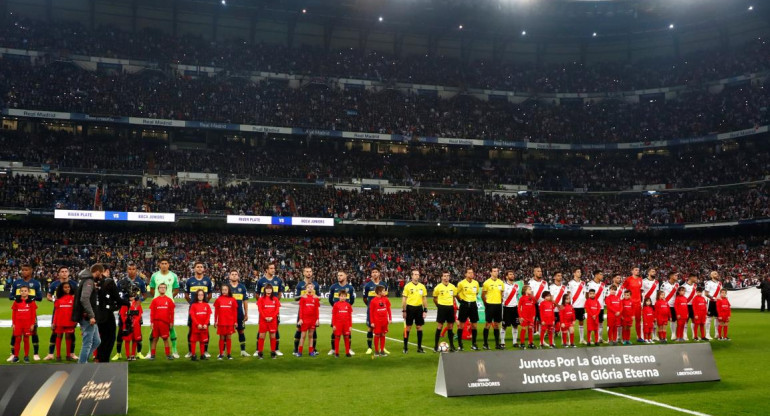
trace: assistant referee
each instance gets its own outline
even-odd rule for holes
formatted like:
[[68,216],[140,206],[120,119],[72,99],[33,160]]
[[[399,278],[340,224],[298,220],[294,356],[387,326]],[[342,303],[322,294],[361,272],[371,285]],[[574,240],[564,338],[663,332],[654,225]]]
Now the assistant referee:
[[479,350],[476,345],[477,335],[477,323],[479,319],[477,302],[477,297],[479,290],[479,284],[474,278],[474,269],[468,268],[465,273],[465,278],[457,284],[457,297],[459,305],[458,320],[458,342],[459,350],[463,351],[463,326],[466,320],[470,320],[472,331],[472,350]]

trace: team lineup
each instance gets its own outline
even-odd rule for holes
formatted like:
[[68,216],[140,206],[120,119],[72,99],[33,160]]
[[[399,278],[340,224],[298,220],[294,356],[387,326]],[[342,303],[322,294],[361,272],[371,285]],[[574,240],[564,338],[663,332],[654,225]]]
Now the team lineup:
[[[719,340],[727,340],[731,306],[717,272],[711,272],[701,288],[696,274],[689,274],[683,282],[678,273],[671,273],[660,283],[653,267],[647,270],[644,279],[636,266],[627,278],[616,275],[607,282],[603,273],[597,270],[586,283],[580,269],[575,269],[566,285],[561,272],[554,274],[549,285],[538,266],[526,283],[508,269],[501,278],[499,268],[493,267],[481,285],[473,269],[466,269],[463,278],[453,285],[449,271],[444,271],[430,294],[418,269],[412,271],[402,291],[403,353],[408,353],[412,328],[416,327],[416,353],[423,353],[423,334],[431,296],[437,313],[433,352],[465,351],[464,341],[470,341],[470,350],[477,350],[478,326],[483,314],[483,349],[505,349],[509,327],[514,348],[534,348],[539,334],[539,348],[554,348],[559,337],[562,347],[574,348],[576,331],[580,345],[631,344],[631,329],[635,330],[637,343],[666,343],[669,339],[680,342],[712,340],[712,325]],[[310,267],[302,269],[303,279],[294,286],[291,298],[286,295],[288,288],[277,274],[275,264],[268,264],[251,295],[235,269],[216,291],[203,262],[194,262],[192,274],[180,288],[180,280],[164,257],[147,284],[133,263],[127,263],[124,277],[114,282],[109,265],[97,264],[78,273],[78,281],[71,279],[69,268],[59,267],[57,279],[50,284],[45,297],[53,304],[48,354],[43,360],[62,360],[62,343],[66,360],[82,362],[120,360],[157,359],[157,345],[161,340],[166,359],[178,359],[174,298],[182,293],[188,305],[188,358],[195,361],[209,359],[210,327],[214,326],[218,341],[218,359],[232,359],[232,337],[237,334],[241,356],[264,358],[266,343],[271,358],[280,357],[281,303],[293,298],[297,306],[293,356],[317,356],[317,329],[321,324],[321,291]],[[22,263],[19,277],[11,286],[12,315],[11,362],[30,362],[30,346],[35,360],[40,360],[37,315],[38,303],[43,301],[42,285],[32,277],[32,266]],[[384,346],[393,319],[390,298],[377,268],[373,268],[363,288],[363,302],[366,307],[367,355],[383,357],[391,353]],[[351,357],[356,353],[350,348],[356,290],[348,281],[346,271],[337,271],[337,282],[329,288],[325,300],[331,307],[331,334],[329,355]],[[246,325],[251,297],[255,297],[258,319],[257,350],[253,354],[246,350]],[[149,299],[150,352],[143,356],[144,299]],[[82,339],[80,354],[75,354],[75,328],[80,326]],[[493,332],[494,342],[490,348],[489,333]]]

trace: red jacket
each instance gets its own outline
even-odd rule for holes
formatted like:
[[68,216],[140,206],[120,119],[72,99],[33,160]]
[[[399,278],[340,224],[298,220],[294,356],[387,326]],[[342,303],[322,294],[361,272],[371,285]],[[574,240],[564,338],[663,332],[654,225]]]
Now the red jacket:
[[53,317],[54,321],[53,324],[55,327],[66,328],[71,328],[77,326],[76,322],[72,320],[72,314],[74,303],[74,296],[71,294],[64,294],[61,298],[57,298],[54,304],[54,313]]
[[696,295],[693,300],[692,305],[693,307],[694,323],[705,323],[708,310],[708,304],[706,298],[702,296]]
[[260,317],[260,320],[264,320],[266,318],[275,318],[279,316],[280,304],[280,299],[276,296],[267,296],[263,295],[258,299],[257,304]]
[[554,325],[555,321],[555,309],[554,311],[555,306],[553,302],[544,300],[539,306],[541,323],[548,326]]
[[236,326],[238,307],[237,300],[230,296],[219,296],[214,303],[214,319],[215,325],[224,326]]
[[664,325],[671,319],[670,308],[668,304],[665,299],[661,299],[656,302],[655,307],[655,313],[657,322],[659,326]]
[[654,306],[644,306],[642,310],[642,318],[645,328],[651,328],[655,321],[656,315]]
[[17,327],[22,328],[30,328],[35,324],[36,320],[37,303],[30,296],[26,302],[19,297],[12,303],[12,324]]
[[575,313],[574,309],[571,304],[561,306],[559,313],[559,319],[561,323],[567,327],[573,326],[575,321]]
[[689,317],[688,300],[685,296],[681,295],[681,296],[677,295],[675,299],[675,311],[677,315],[677,320],[684,320],[686,321]]
[[[605,303],[607,308],[608,316],[612,316],[615,317],[615,313],[620,313],[622,310],[622,297],[617,293],[614,295],[608,295],[605,300]],[[618,315],[617,318],[621,318]]]
[[332,314],[332,326],[340,330],[348,329],[352,327],[352,319],[353,309],[351,305],[347,302],[336,302],[333,307]]
[[718,316],[719,320],[726,321],[731,317],[731,306],[729,300],[725,298],[719,298],[716,302]]
[[318,321],[319,317],[320,301],[317,296],[311,296],[305,295],[300,298],[299,305],[299,320],[301,320],[305,323],[310,323],[314,324]]
[[523,319],[530,321],[534,321],[536,314],[536,309],[535,302],[532,296],[524,295],[519,301],[518,308],[519,316]]
[[153,299],[150,305],[150,318],[151,322],[163,322],[173,326],[175,305],[173,299],[164,295]]
[[134,299],[130,306],[121,306],[119,313],[122,323],[122,328],[119,330],[125,330],[128,319],[128,311],[133,310],[138,311],[138,314],[132,317],[133,321],[132,324],[132,328],[136,329],[141,327],[141,316],[143,312],[143,309],[140,302]]
[[642,302],[642,297],[641,290],[643,278],[639,277],[634,278],[633,276],[628,276],[623,282],[619,291],[621,294],[627,288],[631,293],[631,300],[637,304]]
[[202,302],[196,301],[191,304],[189,308],[189,315],[191,319],[192,323],[192,330],[198,330],[197,325],[210,325],[210,320],[212,313],[211,307],[208,302]]
[[621,299],[621,318],[624,320],[632,320],[634,316],[634,308],[635,302],[631,299]]
[[369,301],[369,307],[370,321],[378,323],[388,323],[392,321],[391,303],[387,297],[382,297],[378,296],[373,298]]
[[588,298],[590,299],[586,299],[584,307],[587,315],[588,319],[595,320],[599,320],[599,315],[602,311],[602,307],[598,300]]

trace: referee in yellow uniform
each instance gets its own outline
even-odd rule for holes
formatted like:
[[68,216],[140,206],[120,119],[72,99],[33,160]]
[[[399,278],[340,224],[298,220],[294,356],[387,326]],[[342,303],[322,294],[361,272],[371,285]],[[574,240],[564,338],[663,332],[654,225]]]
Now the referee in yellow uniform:
[[482,286],[482,299],[485,305],[485,327],[483,331],[483,350],[489,350],[488,340],[490,327],[493,328],[496,349],[500,349],[500,333],[499,326],[502,319],[502,295],[504,287],[503,281],[499,277],[499,268],[493,267],[490,274],[490,278],[485,281]]
[[403,289],[402,306],[402,314],[405,321],[405,325],[403,343],[403,354],[408,353],[408,345],[409,335],[412,325],[415,324],[417,329],[417,353],[424,353],[422,346],[423,332],[422,330],[427,312],[427,299],[428,293],[426,288],[420,281],[420,274],[418,270],[411,270],[411,281],[405,285]]
[[474,278],[474,269],[468,268],[465,273],[465,278],[458,283],[457,288],[457,298],[459,303],[458,320],[458,339],[459,351],[463,351],[463,326],[466,320],[470,320],[472,331],[472,350],[478,350],[476,345],[477,335],[477,331],[476,326],[479,319],[477,303],[476,303],[479,290],[479,284]]
[[442,272],[441,281],[434,289],[433,296],[434,303],[437,307],[437,318],[436,316],[437,327],[435,335],[435,341],[434,352],[438,352],[438,346],[443,329],[445,323],[448,327],[448,336],[450,348],[450,352],[454,352],[454,336],[452,328],[455,322],[454,300],[457,289],[449,280],[451,274],[447,271]]

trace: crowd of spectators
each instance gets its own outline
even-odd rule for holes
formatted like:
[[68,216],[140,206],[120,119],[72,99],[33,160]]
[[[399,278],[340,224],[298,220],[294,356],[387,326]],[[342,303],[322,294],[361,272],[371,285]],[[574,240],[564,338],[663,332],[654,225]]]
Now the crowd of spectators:
[[9,227],[0,236],[0,279],[17,276],[21,262],[31,262],[35,268],[35,277],[46,283],[54,278],[58,266],[67,266],[76,271],[98,261],[112,263],[119,277],[124,273],[127,262],[134,261],[147,279],[157,268],[160,257],[168,257],[175,272],[182,278],[190,276],[194,261],[201,260],[206,264],[207,274],[220,283],[230,270],[238,270],[246,283],[252,285],[263,273],[268,263],[276,263],[279,276],[291,287],[301,278],[301,268],[308,266],[314,269],[315,279],[326,288],[336,281],[336,270],[347,271],[353,285],[359,290],[373,267],[379,267],[386,282],[393,292],[413,268],[419,269],[429,285],[437,283],[441,271],[448,270],[455,281],[461,279],[467,266],[475,268],[478,278],[485,279],[492,267],[514,270],[519,277],[529,279],[535,266],[542,266],[545,277],[550,277],[558,271],[570,277],[572,269],[583,268],[585,279],[595,270],[602,270],[608,280],[617,274],[626,277],[632,267],[657,268],[659,277],[665,278],[668,272],[695,273],[706,279],[709,271],[716,270],[735,288],[749,285],[766,276],[770,251],[770,239],[766,237],[726,238],[712,240],[673,240],[657,241],[621,240],[523,240],[456,238],[359,237],[325,236],[321,237],[275,235],[269,236],[215,232],[160,231],[156,232],[110,232]]
[[392,184],[424,187],[485,188],[494,189],[502,185],[526,185],[530,190],[561,191],[585,190],[592,191],[616,191],[629,190],[638,185],[662,184],[670,188],[686,188],[730,184],[764,180],[770,173],[770,152],[761,140],[745,140],[736,148],[710,144],[671,148],[666,154],[652,153],[639,155],[638,151],[593,152],[579,155],[553,151],[529,151],[516,158],[492,158],[486,149],[459,150],[436,147],[415,147],[404,153],[365,151],[355,147],[348,150],[333,141],[290,139],[265,140],[254,144],[233,140],[213,141],[198,150],[171,148],[164,142],[99,135],[86,136],[57,132],[34,134],[7,131],[0,133],[0,160],[23,162],[29,166],[47,166],[54,171],[132,172],[136,175],[187,172],[216,173],[224,181],[228,178],[305,182],[363,179],[387,180]]
[[38,178],[30,176],[12,175],[0,180],[0,207],[49,210],[59,209],[185,213],[320,217],[350,220],[384,220],[458,222],[570,225],[603,225],[641,227],[663,224],[701,223],[770,218],[770,199],[766,185],[722,188],[705,191],[661,192],[654,195],[644,192],[622,194],[498,193],[462,190],[433,191],[416,190],[393,193],[359,189],[352,190],[318,185],[299,186],[252,183],[216,187],[206,183],[188,183],[169,186],[135,183],[96,181],[81,177],[58,177]]
[[466,62],[456,58],[438,55],[395,56],[373,50],[350,48],[328,51],[321,47],[305,45],[293,48],[263,43],[252,44],[238,38],[215,42],[190,35],[175,37],[158,30],[144,29],[134,33],[111,27],[101,27],[91,30],[77,22],[46,22],[9,15],[0,31],[0,47],[45,51],[60,55],[74,54],[144,60],[162,65],[176,63],[224,68],[232,72],[258,71],[329,77],[336,77],[531,92],[612,92],[680,85],[697,86],[707,81],[768,70],[770,66],[770,47],[762,37],[727,50],[719,49],[699,50],[678,58],[661,57],[634,62],[600,62],[588,65],[574,62],[536,66],[530,63],[486,60]]

